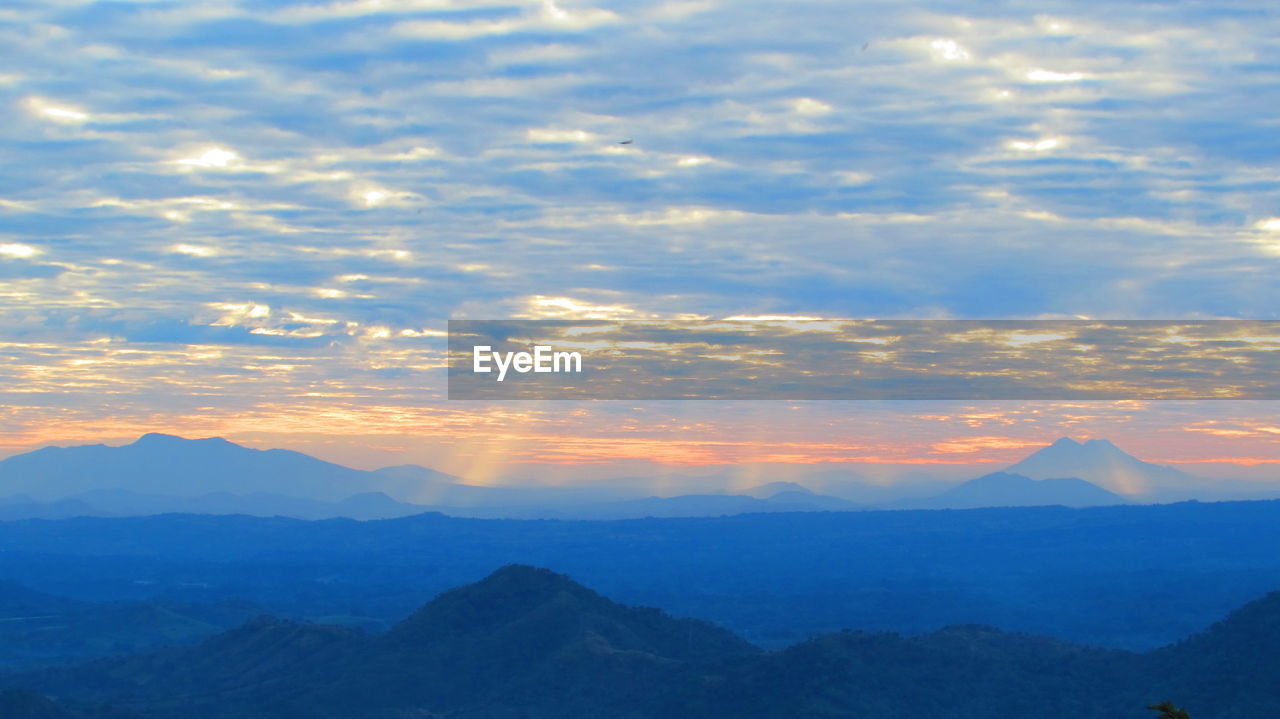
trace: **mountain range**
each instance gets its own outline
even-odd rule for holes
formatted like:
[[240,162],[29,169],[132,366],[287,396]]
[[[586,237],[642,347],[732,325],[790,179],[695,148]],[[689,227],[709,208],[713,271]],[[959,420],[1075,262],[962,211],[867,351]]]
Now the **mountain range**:
[[369,635],[345,628],[261,618],[195,645],[10,676],[0,702],[11,703],[5,718],[138,716],[147,719],[303,719],[380,719],[466,717],[470,719],[615,717],[804,719],[962,716],[971,719],[1047,716],[1075,719],[1130,719],[1160,700],[1183,704],[1196,719],[1247,719],[1280,714],[1280,592],[1249,603],[1208,629],[1181,642],[1142,654],[1100,649],[975,625],[956,626],[916,636],[850,631],[822,635],[777,651],[763,651],[713,624],[618,604],[558,573],[511,564],[476,583],[445,592],[384,633]]
[[[656,496],[638,480],[554,486],[471,485],[454,476],[411,464],[364,472],[291,451],[250,449],[219,438],[191,440],[152,432],[125,446],[48,447],[0,461],[0,520],[86,516],[135,516],[168,513],[242,514],[320,519],[335,517],[376,520],[432,511],[463,517],[541,519],[611,519],[708,516],[782,512],[881,509],[960,509],[991,506],[1094,506],[1139,501],[1170,501],[1210,495],[1204,483],[1179,470],[1139,460],[1105,440],[1059,439],[1005,470],[960,483],[930,485],[918,481],[895,496],[893,488],[863,483],[830,484],[832,494],[819,494],[799,482],[770,482],[734,492],[723,490]],[[689,479],[690,483],[706,488],[709,479]],[[656,483],[668,486],[681,483],[667,478]]]

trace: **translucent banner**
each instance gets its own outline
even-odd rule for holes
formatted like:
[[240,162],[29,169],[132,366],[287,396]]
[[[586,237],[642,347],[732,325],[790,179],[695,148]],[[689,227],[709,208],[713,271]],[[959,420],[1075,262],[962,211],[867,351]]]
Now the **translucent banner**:
[[1076,400],[1127,399],[1280,399],[1280,321],[1226,320],[1185,321],[1003,320],[803,320],[758,318],[699,321],[523,320],[454,320],[449,322],[449,398],[487,400],[607,399],[631,400],[1008,399]]

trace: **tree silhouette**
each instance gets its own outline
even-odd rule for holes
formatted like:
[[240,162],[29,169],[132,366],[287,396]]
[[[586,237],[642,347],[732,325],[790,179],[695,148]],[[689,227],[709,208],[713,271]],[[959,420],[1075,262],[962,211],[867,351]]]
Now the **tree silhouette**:
[[1176,706],[1171,702],[1166,701],[1159,704],[1149,706],[1148,709],[1161,713],[1159,719],[1190,719],[1189,714],[1183,709]]

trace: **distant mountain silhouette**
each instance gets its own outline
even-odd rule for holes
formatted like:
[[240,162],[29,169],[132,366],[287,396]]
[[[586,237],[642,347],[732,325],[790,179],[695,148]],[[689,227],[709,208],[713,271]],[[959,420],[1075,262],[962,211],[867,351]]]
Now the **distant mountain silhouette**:
[[125,446],[88,445],[44,448],[0,460],[0,519],[49,518],[153,514],[170,512],[241,513],[265,516],[384,518],[426,511],[431,507],[575,506],[634,497],[635,493],[607,487],[519,487],[466,485],[457,477],[413,464],[363,472],[289,450],[247,448],[220,438],[189,439],[152,432]]
[[976,625],[954,626],[917,636],[849,631],[819,636],[779,651],[763,652],[716,626],[617,604],[557,573],[513,564],[478,582],[443,593],[381,636],[346,629],[260,618],[197,645],[12,677],[7,682],[22,689],[0,693],[0,704],[33,719],[80,717],[25,688],[56,696],[67,707],[113,704],[154,719],[339,719],[377,719],[463,717],[470,719],[617,717],[633,719],[796,719],[960,716],[971,719],[1047,716],[1077,719],[1125,719],[1141,716],[1144,706],[1173,699],[1200,719],[1250,719],[1280,715],[1280,593],[1253,602],[1197,636],[1146,654],[1099,649]]
[[1193,499],[1236,499],[1266,496],[1267,488],[1255,482],[1206,484],[1178,470],[1138,460],[1104,440],[1060,439],[1009,468],[1005,473],[1043,482],[1034,484],[984,479],[966,487],[912,476],[903,485],[850,482],[848,473],[817,473],[806,481],[828,488],[831,494],[820,494],[797,482],[773,481],[732,494],[711,487],[731,481],[731,475],[699,476],[673,475],[560,485],[472,485],[434,469],[407,465],[362,472],[292,451],[250,449],[220,438],[191,440],[152,432],[125,446],[48,447],[0,461],[0,521],[88,516],[141,516],[168,513],[239,514],[317,519],[344,517],[366,520],[401,517],[432,510],[458,517],[540,519],[625,519],[896,508],[954,508],[1048,504],[1079,506],[1113,503],[1117,499],[1090,490],[1082,481],[1135,501],[1166,502]]
[[374,490],[364,473],[289,450],[254,450],[217,438],[189,440],[169,435],[151,433],[126,446],[89,445],[72,447],[48,447],[0,461],[0,494],[24,494],[38,501],[55,500],[96,490],[126,490],[137,494],[195,496],[218,492],[241,494],[264,492],[336,502],[363,491]]
[[998,472],[970,480],[935,497],[901,501],[892,506],[904,508],[941,509],[964,509],[986,507],[1064,506],[1071,507],[1102,506],[1127,503],[1126,499],[1081,479],[1071,478],[1057,478],[1038,480],[1015,474]]
[[427,468],[407,464],[368,472],[344,467],[288,450],[253,450],[219,438],[192,440],[153,432],[126,446],[48,447],[0,461],[0,520],[53,519],[81,516],[141,516],[171,513],[232,514],[320,519],[335,517],[379,520],[438,510],[455,516],[596,519],[709,516],[762,512],[833,510],[857,508],[849,501],[817,495],[794,483],[777,482],[755,489],[762,497],[715,494],[668,497],[633,497],[635,490],[608,486],[479,486],[463,484],[458,478]]
[[1196,482],[1195,477],[1176,469],[1143,461],[1126,453],[1108,440],[1092,439],[1081,443],[1064,436],[1006,469],[1008,473],[1021,475],[1035,479],[1046,479],[1068,477],[1081,479],[1113,492],[1128,496],[1142,496],[1165,490],[1185,490]]
[[753,487],[746,490],[735,493],[760,499],[769,499],[779,494],[786,494],[790,496],[805,494],[811,495],[816,493],[806,487],[795,482],[781,481],[776,481]]
[[371,485],[392,497],[422,505],[483,503],[486,488],[459,484],[461,480],[454,476],[432,469],[415,465],[400,465],[376,470],[370,473],[375,478]]

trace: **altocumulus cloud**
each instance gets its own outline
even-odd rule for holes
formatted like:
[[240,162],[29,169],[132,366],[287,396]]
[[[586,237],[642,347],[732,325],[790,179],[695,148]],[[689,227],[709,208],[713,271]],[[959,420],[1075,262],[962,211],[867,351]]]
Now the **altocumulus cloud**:
[[[1280,20],[1258,2],[1136,4],[942,2],[919,8],[895,2],[570,2],[359,0],[317,2],[112,3],[16,0],[0,12],[0,41],[8,51],[0,92],[7,119],[0,129],[0,327],[11,342],[9,378],[35,383],[32,368],[77,361],[89,342],[174,348],[188,358],[224,346],[240,374],[258,372],[278,385],[293,367],[312,367],[298,393],[353,373],[413,366],[430,378],[413,382],[440,391],[438,331],[447,317],[535,317],[610,310],[612,316],[724,316],[744,312],[856,317],[1275,317],[1280,205],[1272,108],[1280,105]],[[256,362],[241,356],[252,347],[286,349],[310,360]],[[319,364],[320,346],[342,348]]]

